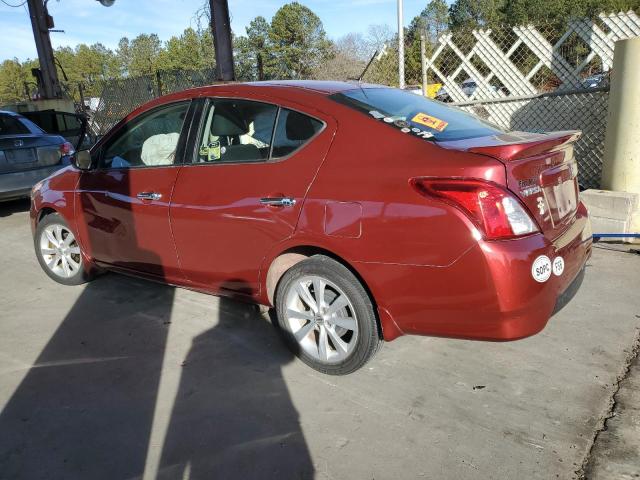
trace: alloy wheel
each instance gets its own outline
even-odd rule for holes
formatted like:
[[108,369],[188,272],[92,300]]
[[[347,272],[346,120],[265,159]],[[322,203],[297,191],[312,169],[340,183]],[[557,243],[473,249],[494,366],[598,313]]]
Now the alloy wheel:
[[336,363],[345,359],[355,349],[358,338],[358,324],[355,311],[351,301],[343,291],[333,283],[325,278],[314,275],[310,275],[299,278],[290,285],[286,294],[286,308],[285,315],[288,326],[299,346],[309,355],[322,363]]
[[47,226],[42,231],[40,238],[40,253],[45,264],[52,273],[63,278],[72,278],[82,267],[82,260],[79,246],[73,234],[66,226],[58,224],[52,224]]

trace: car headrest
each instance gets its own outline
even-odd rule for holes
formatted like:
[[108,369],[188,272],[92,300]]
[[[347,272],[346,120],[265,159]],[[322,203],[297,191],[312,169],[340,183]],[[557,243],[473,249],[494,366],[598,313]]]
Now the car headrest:
[[296,112],[290,111],[287,116],[286,125],[285,124],[287,139],[296,141],[307,140],[315,134],[315,129],[311,118],[305,115],[300,114]]
[[217,136],[230,136],[243,135],[249,132],[249,127],[245,120],[243,119],[241,114],[235,106],[231,104],[219,104],[214,112],[214,116],[211,127],[211,134]]

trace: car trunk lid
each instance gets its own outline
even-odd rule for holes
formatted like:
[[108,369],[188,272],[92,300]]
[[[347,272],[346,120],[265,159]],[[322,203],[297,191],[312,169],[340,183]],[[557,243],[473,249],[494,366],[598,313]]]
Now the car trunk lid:
[[56,136],[26,134],[21,135],[0,136],[0,173],[12,172],[26,170],[54,165],[59,163],[61,157],[60,150],[60,145],[63,141],[60,137]]
[[523,203],[537,222],[545,236],[551,240],[555,239],[569,226],[576,214],[578,203],[578,194],[577,165],[574,155],[574,144],[581,134],[577,130],[548,133],[535,133],[515,132],[450,142],[438,142],[442,147],[458,149],[495,158],[506,166],[507,186]]

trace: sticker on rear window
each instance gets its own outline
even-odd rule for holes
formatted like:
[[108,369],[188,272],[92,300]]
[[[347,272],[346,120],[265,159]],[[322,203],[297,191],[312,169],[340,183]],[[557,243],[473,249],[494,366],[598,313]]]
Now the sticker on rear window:
[[550,277],[552,272],[552,268],[551,261],[548,256],[542,255],[535,259],[532,265],[531,272],[534,279],[538,282],[543,283],[547,281]]
[[448,125],[448,122],[426,114],[424,113],[417,113],[411,120],[412,122],[420,124],[441,132],[445,130]]
[[[426,140],[431,139],[434,137],[433,133],[425,131],[415,127],[411,128],[410,122],[402,119],[395,119],[391,117],[383,115],[383,114],[376,110],[372,110],[367,112],[374,118],[397,128],[403,133],[412,133],[421,138]],[[446,128],[447,123],[437,119],[430,117],[443,123]]]

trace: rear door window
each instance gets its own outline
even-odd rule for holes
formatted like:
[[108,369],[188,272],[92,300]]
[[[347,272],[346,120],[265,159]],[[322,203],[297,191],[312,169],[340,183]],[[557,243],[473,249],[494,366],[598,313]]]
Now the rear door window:
[[406,91],[390,88],[360,88],[332,95],[331,98],[338,102],[360,111],[376,119],[399,129],[405,133],[409,133],[428,140],[445,141],[460,140],[477,137],[493,135],[505,132],[498,127],[454,107],[449,106]]
[[272,158],[280,158],[291,154],[304,145],[322,129],[323,123],[313,118],[298,112],[282,108],[279,115],[274,137]]
[[276,106],[259,102],[236,99],[216,99],[210,101],[205,111],[204,124],[199,140],[197,163],[247,162],[266,161],[269,157],[274,128],[278,109]]
[[17,118],[11,115],[4,114],[0,114],[0,136],[7,135],[18,135],[27,134],[31,133],[29,129]]

